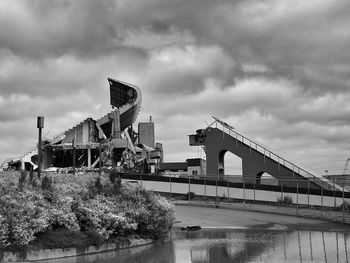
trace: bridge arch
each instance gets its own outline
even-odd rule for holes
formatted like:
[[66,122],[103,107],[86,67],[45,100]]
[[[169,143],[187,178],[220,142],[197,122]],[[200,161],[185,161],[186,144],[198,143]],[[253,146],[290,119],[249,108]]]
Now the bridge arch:
[[255,183],[259,185],[278,185],[278,179],[273,176],[270,174],[264,171],[261,171],[256,174],[256,179]]
[[234,178],[231,178],[233,176],[235,177],[242,176],[243,172],[242,171],[242,158],[238,156],[231,151],[226,149],[222,149],[218,154],[218,174],[221,175],[227,176],[226,180],[227,179],[230,180],[230,177],[233,181]]
[[261,184],[261,180],[262,176],[265,172],[263,171],[261,171],[257,173],[256,178],[256,184]]

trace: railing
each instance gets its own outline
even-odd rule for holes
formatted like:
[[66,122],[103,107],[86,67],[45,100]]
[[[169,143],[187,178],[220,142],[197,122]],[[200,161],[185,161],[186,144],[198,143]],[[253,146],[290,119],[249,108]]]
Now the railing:
[[19,155],[20,156],[15,157],[11,157],[4,160],[0,163],[0,167],[1,167],[7,163],[15,159],[20,159],[24,158],[27,154],[31,153],[37,149],[37,148],[38,147],[35,146],[31,147],[24,152]]
[[[255,175],[244,175],[212,174],[207,174],[203,175],[193,175],[179,176],[185,178],[189,178],[200,179],[210,181],[228,181],[234,183],[244,183],[264,185],[273,185],[278,186],[285,185],[289,185],[294,188],[298,182],[300,188],[313,188],[308,182],[312,182],[312,180],[309,181],[304,179],[301,179],[297,177],[291,178],[287,178],[287,176],[284,176],[284,179],[279,179],[272,176],[263,176],[259,178]],[[337,185],[336,181],[343,178],[335,176],[332,179],[328,180],[330,184],[334,184]],[[333,187],[328,189],[323,186],[324,190],[335,191],[343,191],[342,186],[339,188]],[[346,193],[348,188],[350,190],[350,179],[347,184],[344,184]],[[164,174],[167,176],[171,176],[171,174]]]
[[[277,154],[276,154],[260,143],[248,138],[235,130],[234,128],[225,122],[216,117],[212,116],[214,118],[215,122],[210,125],[211,126],[218,123],[222,126],[222,131],[225,132],[225,127],[228,131],[227,134],[236,139],[236,144],[238,140],[239,141],[246,145],[250,147],[250,149],[254,149],[264,155],[264,158],[269,158],[275,161],[279,164],[277,165],[282,165],[287,168],[291,170],[292,172],[297,174],[307,179],[307,180],[317,184],[327,189],[327,190],[331,190],[335,187],[337,190],[341,190],[341,187],[337,185],[332,185],[330,181],[320,176],[316,176],[316,175],[309,172],[305,169],[289,161]],[[216,127],[217,129],[217,124]]]
[[13,158],[8,158],[4,160],[0,163],[0,167],[3,167],[6,163],[10,162]]

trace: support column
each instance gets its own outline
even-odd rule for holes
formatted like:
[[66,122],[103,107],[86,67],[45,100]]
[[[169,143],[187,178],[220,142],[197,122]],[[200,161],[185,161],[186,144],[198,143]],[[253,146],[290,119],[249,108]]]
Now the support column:
[[87,150],[88,154],[87,159],[88,157],[88,168],[91,168],[91,148],[88,148]]
[[72,159],[73,163],[73,175],[75,175],[76,169],[76,148],[75,139],[72,140],[73,156],[73,161]]
[[113,168],[117,165],[116,160],[116,158],[114,150],[113,140],[115,139],[119,139],[121,138],[120,121],[120,113],[118,107],[112,114],[113,121],[112,122],[112,132],[111,136],[112,138],[112,142],[110,150],[111,152],[112,166]]
[[206,171],[207,175],[217,175],[219,170],[219,165],[218,167],[219,162],[218,160],[219,156],[219,152],[214,149],[211,148],[211,145],[205,145],[206,147],[206,159],[207,157],[206,164]]
[[112,138],[116,139],[120,139],[121,138],[120,121],[120,114],[119,109],[116,109],[113,113],[113,117],[112,134]]

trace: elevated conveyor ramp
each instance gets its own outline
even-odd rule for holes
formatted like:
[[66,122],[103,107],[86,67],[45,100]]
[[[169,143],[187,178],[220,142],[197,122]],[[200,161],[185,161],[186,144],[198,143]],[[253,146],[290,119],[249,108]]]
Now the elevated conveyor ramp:
[[196,135],[190,135],[190,145],[204,145],[206,150],[207,162],[207,174],[223,174],[223,165],[224,167],[223,156],[227,151],[231,152],[242,159],[243,180],[247,182],[254,180],[259,183],[262,174],[265,172],[278,179],[280,184],[296,187],[297,186],[307,188],[322,188],[328,190],[337,190],[342,191],[341,187],[320,176],[317,175],[284,158],[270,150],[265,146],[245,136],[238,132],[230,125],[216,117],[213,117],[215,121],[210,126],[205,129],[197,130]]

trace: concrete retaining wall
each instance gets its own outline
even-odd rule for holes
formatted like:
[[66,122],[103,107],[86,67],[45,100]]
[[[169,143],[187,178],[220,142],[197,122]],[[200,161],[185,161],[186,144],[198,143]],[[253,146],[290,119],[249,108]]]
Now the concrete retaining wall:
[[75,248],[53,249],[33,250],[29,251],[7,252],[0,252],[0,262],[31,262],[35,261],[52,259],[68,257],[72,257],[80,255],[88,254],[97,253],[138,246],[149,244],[155,241],[146,239],[132,239],[130,240],[125,240],[118,243],[108,243],[98,246],[91,246],[83,248]]

